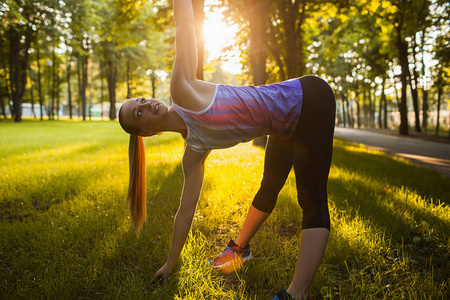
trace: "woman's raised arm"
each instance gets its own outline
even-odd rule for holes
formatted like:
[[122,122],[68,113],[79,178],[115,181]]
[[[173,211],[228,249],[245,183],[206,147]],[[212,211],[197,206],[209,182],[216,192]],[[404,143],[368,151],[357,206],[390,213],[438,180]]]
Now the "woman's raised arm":
[[196,79],[197,53],[197,49],[195,33],[194,18],[193,9],[191,0],[174,0],[173,4],[174,14],[174,19],[176,27],[176,41],[175,45],[176,55],[172,73],[171,84],[171,93],[176,95],[178,90],[183,87],[183,85],[187,84]]
[[176,42],[175,40],[176,55],[171,78],[170,90],[173,102],[187,109],[195,111],[200,111],[208,106],[215,92],[215,85],[196,79],[197,59],[197,46],[195,32],[193,8],[191,0],[174,0],[174,17],[176,28]]

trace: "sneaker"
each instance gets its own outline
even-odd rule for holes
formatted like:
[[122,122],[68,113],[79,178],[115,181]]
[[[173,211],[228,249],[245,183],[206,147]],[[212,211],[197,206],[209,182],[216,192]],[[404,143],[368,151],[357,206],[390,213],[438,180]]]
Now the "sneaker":
[[288,300],[295,299],[289,295],[285,289],[281,289],[271,300]]
[[252,255],[248,244],[246,248],[241,248],[235,244],[231,239],[227,246],[221,254],[214,259],[209,261],[210,265],[218,269],[225,274],[230,274],[238,270],[242,266],[244,262],[252,258]]
[[[294,298],[288,294],[286,290],[285,289],[281,289],[271,300],[294,300]],[[301,298],[303,299],[307,299],[311,300],[312,299],[312,295],[305,298]]]

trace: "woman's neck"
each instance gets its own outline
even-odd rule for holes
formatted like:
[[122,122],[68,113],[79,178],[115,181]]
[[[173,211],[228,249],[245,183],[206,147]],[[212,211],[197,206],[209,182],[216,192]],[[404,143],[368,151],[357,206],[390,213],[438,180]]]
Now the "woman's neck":
[[170,106],[168,109],[168,117],[163,131],[167,131],[180,133],[183,137],[186,137],[187,133],[187,127],[185,122],[184,121],[176,111]]

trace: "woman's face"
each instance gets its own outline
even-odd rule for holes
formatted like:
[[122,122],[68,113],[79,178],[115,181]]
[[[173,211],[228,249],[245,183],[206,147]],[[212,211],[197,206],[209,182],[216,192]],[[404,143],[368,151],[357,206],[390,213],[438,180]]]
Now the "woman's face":
[[159,132],[163,120],[167,114],[168,108],[165,104],[155,99],[135,98],[129,100],[124,103],[121,109],[121,118],[123,118],[123,124],[131,130],[135,128],[139,128],[139,135],[148,135],[152,132],[154,133]]

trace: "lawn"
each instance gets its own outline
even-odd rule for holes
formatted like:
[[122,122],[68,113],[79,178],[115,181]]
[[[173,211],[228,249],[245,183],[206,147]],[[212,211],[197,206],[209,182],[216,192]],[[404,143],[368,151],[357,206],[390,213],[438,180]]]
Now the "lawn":
[[[166,261],[171,239],[173,219],[177,208],[183,181],[181,166],[183,140],[173,133],[146,139],[148,219],[138,239],[134,234],[125,200],[128,178],[127,136],[116,122],[28,121],[17,124],[7,121],[0,121],[0,299],[95,299],[102,298],[125,299],[270,299],[279,288],[288,286],[294,269],[300,236],[301,212],[296,200],[295,182],[292,172],[280,196],[275,210],[252,241],[253,259],[235,274],[223,276],[208,266],[207,261],[221,251],[230,238],[236,238],[262,176],[264,150],[248,143],[229,149],[213,152],[208,159],[203,190],[190,235],[174,272],[166,286],[150,283],[154,274]],[[332,229],[326,253],[311,289],[314,299],[447,299],[449,295],[450,253],[450,179],[435,172],[336,138],[328,187]]]

